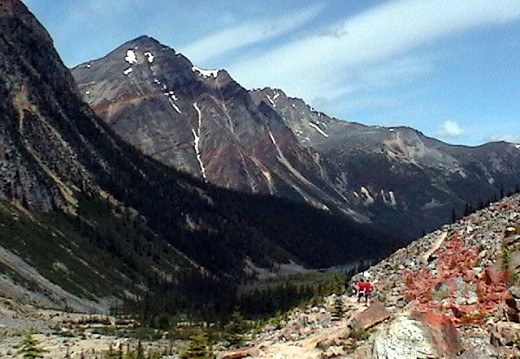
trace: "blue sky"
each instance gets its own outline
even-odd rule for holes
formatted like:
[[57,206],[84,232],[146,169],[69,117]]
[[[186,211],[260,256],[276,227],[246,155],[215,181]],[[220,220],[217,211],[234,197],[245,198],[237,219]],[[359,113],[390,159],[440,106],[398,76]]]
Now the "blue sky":
[[123,43],[141,35],[149,35],[184,54],[195,64],[204,68],[226,68],[239,83],[248,88],[274,87],[283,89],[288,95],[302,98],[317,109],[340,119],[374,125],[414,127],[427,135],[455,144],[478,145],[491,140],[507,140],[520,144],[520,0],[321,0],[82,0],[23,0],[50,32],[65,63],[70,66],[103,56]]

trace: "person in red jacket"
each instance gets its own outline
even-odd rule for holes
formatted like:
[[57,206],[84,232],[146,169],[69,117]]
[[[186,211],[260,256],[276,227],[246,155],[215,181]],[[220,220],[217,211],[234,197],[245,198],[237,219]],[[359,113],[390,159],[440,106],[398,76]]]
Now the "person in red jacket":
[[358,283],[354,283],[353,287],[354,291],[357,294],[358,300],[359,303],[361,299],[363,296],[366,304],[368,305],[370,301],[370,297],[374,290],[374,288],[372,284],[368,282],[356,282]]

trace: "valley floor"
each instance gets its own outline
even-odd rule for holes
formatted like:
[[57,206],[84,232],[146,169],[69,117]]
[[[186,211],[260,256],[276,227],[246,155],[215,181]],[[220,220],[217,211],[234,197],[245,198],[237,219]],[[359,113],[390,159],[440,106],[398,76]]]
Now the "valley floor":
[[[29,306],[22,306],[4,299],[0,309],[0,358],[19,358],[18,351],[25,335],[30,332],[39,343],[39,347],[45,350],[44,358],[101,358],[111,350],[115,354],[121,346],[125,354],[128,349],[135,351],[139,342],[132,338],[121,338],[101,333],[116,328],[116,318],[106,316],[91,316],[84,314],[75,314],[56,311],[35,309]],[[260,359],[275,358],[293,359],[322,358],[324,352],[332,353],[340,348],[330,344],[341,339],[348,324],[356,314],[366,309],[365,304],[358,303],[350,296],[329,296],[326,303],[303,310],[295,309],[281,328],[268,327],[254,338],[254,345],[242,350],[232,351],[221,350],[217,353],[220,358],[232,355],[247,354]],[[142,345],[144,352],[172,353],[172,355],[164,355],[163,358],[175,357],[186,348],[186,341],[159,340],[143,341]],[[345,313],[343,318],[332,319],[333,304],[339,299],[344,303]],[[117,324],[119,329],[132,323]]]

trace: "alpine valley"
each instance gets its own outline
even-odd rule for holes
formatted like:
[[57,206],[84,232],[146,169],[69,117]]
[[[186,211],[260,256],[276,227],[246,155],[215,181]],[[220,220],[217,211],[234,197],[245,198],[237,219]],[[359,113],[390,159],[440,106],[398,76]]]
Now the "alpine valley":
[[[70,300],[60,291],[51,290],[51,283],[44,283],[12,263],[26,263],[67,292],[96,301],[106,297],[133,298],[158,288],[174,291],[194,305],[188,288],[202,290],[211,298],[215,298],[214,286],[232,289],[235,284],[264,270],[318,268],[380,257],[398,244],[398,240],[348,218],[306,204],[276,197],[253,195],[218,188],[156,161],[123,141],[84,103],[69,71],[63,64],[48,33],[20,1],[14,1],[11,9],[0,16],[0,188],[1,248],[11,260],[1,264],[10,275],[6,291],[16,297],[28,296],[40,304],[71,306]],[[179,161],[183,158],[188,166],[199,165],[195,148],[183,149],[181,145]],[[165,97],[162,90],[160,99],[150,100],[158,106],[175,104],[172,94]],[[271,118],[258,111],[255,115],[261,131],[261,123]],[[184,130],[192,145],[195,133],[186,124]],[[194,121],[198,113],[196,103],[191,109]],[[142,64],[135,67],[135,71],[152,69]],[[207,110],[200,99],[200,112]],[[312,152],[304,151],[300,155],[306,158]],[[120,62],[126,64],[124,50]],[[186,91],[195,91],[186,84]],[[41,291],[49,294],[41,298]],[[208,164],[208,174],[213,168]]]

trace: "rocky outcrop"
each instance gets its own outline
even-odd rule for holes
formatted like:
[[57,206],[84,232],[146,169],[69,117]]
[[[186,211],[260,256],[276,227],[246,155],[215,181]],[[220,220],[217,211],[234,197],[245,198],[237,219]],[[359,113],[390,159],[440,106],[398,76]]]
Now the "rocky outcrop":
[[[418,272],[421,266],[425,266],[432,274],[437,275],[438,251],[430,251],[431,248],[443,248],[450,242],[454,235],[459,235],[470,249],[478,249],[477,256],[480,263],[475,268],[475,275],[481,275],[488,266],[498,271],[509,269],[512,275],[509,280],[511,297],[504,302],[492,313],[486,317],[486,324],[474,327],[461,325],[456,332],[447,317],[431,314],[423,316],[421,322],[414,319],[399,319],[397,327],[404,323],[417,331],[418,327],[422,328],[422,336],[409,334],[411,338],[418,338],[421,344],[407,342],[407,336],[399,337],[399,330],[395,330],[394,334],[388,334],[389,328],[394,328],[392,323],[378,327],[378,331],[374,338],[373,351],[375,356],[386,357],[411,355],[413,357],[421,353],[412,353],[416,344],[424,348],[425,353],[432,349],[436,355],[452,356],[463,351],[462,358],[507,357],[519,354],[517,336],[519,329],[516,319],[516,306],[517,288],[514,284],[517,278],[513,256],[520,239],[513,229],[520,223],[520,195],[514,195],[492,205],[421,239],[398,251],[354,279],[369,277],[375,284],[379,298],[392,311],[397,312],[408,309],[415,310],[403,297],[406,286],[404,279],[404,271]],[[398,354],[392,353],[385,349],[392,346],[392,341],[398,342]],[[455,334],[461,339],[459,343]]]
[[428,328],[422,323],[418,321],[405,316],[400,316],[387,325],[380,328],[374,335],[372,354],[372,358],[377,359],[405,359],[428,358],[438,357],[441,355],[438,351],[428,332]]

